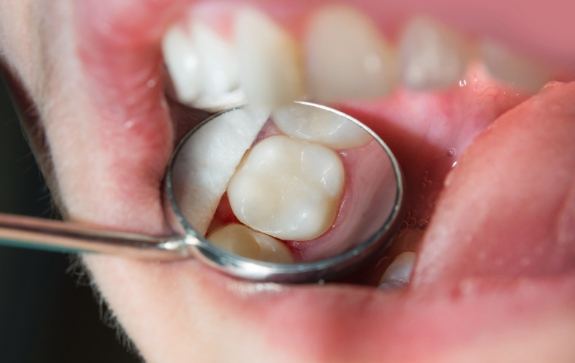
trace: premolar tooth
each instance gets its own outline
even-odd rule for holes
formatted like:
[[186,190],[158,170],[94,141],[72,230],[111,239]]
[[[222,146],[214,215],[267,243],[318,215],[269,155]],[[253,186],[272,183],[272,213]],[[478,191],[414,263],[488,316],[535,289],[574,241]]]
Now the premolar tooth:
[[328,230],[334,221],[338,211],[345,179],[343,164],[337,154],[332,150],[323,146],[282,136],[272,136],[258,143],[249,153],[230,182],[228,189],[228,196],[233,211],[238,219],[249,227],[280,239],[302,241],[314,239]]
[[318,108],[297,104],[293,104],[274,111],[273,119],[278,128],[286,134],[293,137],[322,144],[335,149],[342,149],[356,147],[367,144],[370,140],[370,135],[363,129],[346,118],[330,112],[326,112]]
[[248,100],[252,104],[270,109],[286,104],[303,96],[304,88],[300,63],[298,56],[298,49],[294,40],[283,30],[261,12],[251,9],[242,9],[237,15],[235,27],[235,35],[240,71],[240,82]]
[[350,8],[341,6],[327,6],[314,15],[308,30],[305,42],[307,79],[310,96],[323,101],[334,101],[346,99],[373,98],[387,94],[392,88],[395,78],[395,63],[392,50],[369,19],[360,13]]
[[179,25],[175,25],[167,31],[162,40],[162,48],[164,60],[170,74],[178,98],[181,102],[190,103],[194,101],[201,91],[199,62],[198,53],[193,45],[189,34]]
[[552,79],[550,71],[544,66],[521,55],[514,53],[504,46],[496,42],[489,40],[483,40],[480,45],[480,50],[483,61],[492,76],[507,83],[512,86],[525,91],[534,92],[540,89],[546,83]]
[[247,258],[269,262],[278,263],[292,263],[293,259],[289,250],[284,244],[270,236],[255,231],[245,226],[238,224],[229,224],[213,232],[208,236],[208,240],[218,247],[228,252]]
[[449,87],[454,84],[464,75],[469,55],[463,39],[457,34],[444,26],[429,19],[421,17],[410,21],[402,33],[399,44],[401,71],[402,80],[406,86],[417,89],[433,89]]
[[239,86],[238,64],[236,55],[234,53],[232,45],[207,26],[196,19],[192,28],[192,35],[193,41],[196,47],[199,59],[201,82],[201,94],[193,104],[197,107],[211,109],[215,109],[223,107],[227,108],[245,103],[245,97]]
[[193,39],[197,49],[200,60],[201,67],[203,92],[208,96],[218,95],[224,93],[232,91],[239,86],[237,63],[233,53],[232,46],[216,33],[207,26],[196,20],[192,29]]
[[412,271],[415,263],[416,255],[414,252],[403,252],[396,257],[384,273],[380,281],[380,288],[397,288],[405,286],[409,283]]

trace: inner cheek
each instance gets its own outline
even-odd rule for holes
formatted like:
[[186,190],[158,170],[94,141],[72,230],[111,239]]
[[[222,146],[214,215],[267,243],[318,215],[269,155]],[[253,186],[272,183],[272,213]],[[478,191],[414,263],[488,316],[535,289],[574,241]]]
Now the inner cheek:
[[[420,93],[401,90],[385,99],[368,102],[348,102],[340,104],[339,108],[360,120],[373,129],[391,148],[397,157],[405,177],[405,198],[403,218],[399,226],[399,231],[408,230],[411,235],[421,235],[429,223],[446,176],[457,164],[458,157],[477,135],[502,113],[522,101],[526,97],[495,88],[489,81],[477,76],[469,78],[482,79],[468,87],[432,93]],[[386,192],[378,182],[378,177],[388,171],[378,169],[377,160],[372,160],[371,156],[377,154],[377,146],[373,142],[367,147],[349,150],[341,155],[347,174],[345,189],[337,217],[331,229],[320,237],[310,241],[285,241],[299,259],[306,261],[328,257],[345,250],[341,236],[349,234],[357,240],[362,234],[360,219],[369,219],[360,209],[374,194]],[[214,216],[210,231],[225,225],[238,222],[225,194]],[[269,128],[263,137],[273,136],[280,131]],[[417,242],[409,243],[409,250],[416,248]]]
[[[81,121],[82,125],[75,127],[75,135],[82,134],[86,137],[69,139],[68,134],[73,126],[66,127],[67,118],[60,117],[58,127],[48,131],[49,138],[66,141],[56,144],[52,143],[51,149],[61,192],[68,213],[76,220],[97,220],[101,224],[126,230],[136,230],[151,233],[162,233],[163,213],[161,203],[161,182],[163,178],[164,166],[168,158],[170,146],[170,131],[164,128],[160,130],[150,130],[145,126],[141,128],[136,125],[132,128],[101,127],[98,123],[101,119],[93,120],[88,117]],[[153,132],[161,132],[161,137]],[[130,138],[129,144],[123,141]],[[90,108],[83,108],[83,113]],[[99,150],[96,154],[92,150]]]
[[[166,233],[162,205],[161,186],[166,166],[173,147],[174,132],[170,120],[169,109],[164,99],[161,78],[160,58],[152,52],[137,52],[129,56],[108,57],[98,51],[87,53],[80,44],[76,50],[72,42],[64,49],[71,53],[78,52],[79,57],[69,56],[70,65],[55,68],[55,78],[60,80],[59,87],[52,92],[53,103],[43,116],[46,120],[46,132],[50,143],[50,148],[56,170],[57,178],[67,212],[74,220],[97,221],[101,224],[116,228],[156,234]],[[69,102],[68,96],[62,94],[62,90],[74,94],[74,102]],[[118,73],[127,77],[115,78]],[[122,50],[129,53],[132,49]]]
[[385,99],[374,102],[346,102],[339,105],[340,109],[360,120],[375,131],[390,147],[396,156],[404,174],[405,182],[404,219],[401,226],[405,228],[424,230],[429,223],[446,177],[451,170],[457,167],[457,161],[461,155],[477,136],[502,114],[525,100],[528,96],[511,92],[498,86],[486,77],[481,69],[473,69],[465,78],[471,81],[464,87],[458,87],[445,91],[420,93],[402,89]]

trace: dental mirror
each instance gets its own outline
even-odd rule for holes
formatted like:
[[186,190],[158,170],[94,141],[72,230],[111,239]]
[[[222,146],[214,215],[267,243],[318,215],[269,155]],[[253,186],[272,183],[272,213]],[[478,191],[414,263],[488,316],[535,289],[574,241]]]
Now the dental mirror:
[[271,113],[240,107],[217,114],[205,120],[184,137],[173,154],[164,180],[166,215],[176,235],[161,237],[109,231],[99,227],[7,215],[0,215],[0,243],[68,252],[92,252],[155,260],[173,260],[194,257],[229,275],[255,281],[294,282],[310,282],[330,279],[346,272],[370,256],[385,249],[400,211],[403,195],[403,180],[398,163],[390,149],[379,136],[356,119],[326,106],[305,102],[296,102]]

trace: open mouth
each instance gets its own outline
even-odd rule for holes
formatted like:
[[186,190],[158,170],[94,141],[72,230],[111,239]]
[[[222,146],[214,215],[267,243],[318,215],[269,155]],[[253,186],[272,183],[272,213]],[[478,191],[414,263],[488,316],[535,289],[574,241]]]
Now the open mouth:
[[[520,351],[521,332],[530,327],[539,331],[527,341],[552,333],[554,342],[537,346],[541,354],[554,351],[574,333],[575,314],[569,302],[575,297],[575,176],[574,84],[555,82],[568,79],[571,70],[564,55],[549,56],[554,46],[532,34],[533,44],[519,41],[527,30],[518,19],[509,21],[507,34],[479,14],[463,28],[467,12],[440,3],[423,18],[409,4],[386,7],[370,0],[343,6],[321,1],[291,4],[282,1],[251,4],[249,8],[230,2],[108,2],[88,1],[78,5],[78,50],[90,95],[103,120],[91,136],[107,149],[108,182],[119,184],[118,199],[131,200],[132,206],[147,205],[155,227],[132,224],[131,228],[161,230],[161,178],[174,142],[194,121],[194,114],[184,111],[181,104],[210,109],[246,101],[275,107],[301,97],[330,104],[363,122],[381,136],[397,155],[406,177],[405,217],[393,246],[379,263],[367,267],[371,287],[336,284],[325,286],[284,286],[238,281],[211,271],[195,261],[172,264],[149,264],[93,258],[91,264],[95,276],[131,336],[150,361],[183,361],[217,353],[216,361],[243,361],[262,353],[282,361],[456,361],[468,352],[490,358],[498,353],[482,349],[492,340]],[[124,281],[145,300],[132,301],[118,285]],[[219,331],[225,331],[225,351],[217,349]],[[137,316],[145,310],[157,313],[144,323]],[[153,342],[172,336],[170,345],[158,346]],[[111,217],[107,222],[122,227],[122,218]],[[568,359],[575,353],[562,351]]]

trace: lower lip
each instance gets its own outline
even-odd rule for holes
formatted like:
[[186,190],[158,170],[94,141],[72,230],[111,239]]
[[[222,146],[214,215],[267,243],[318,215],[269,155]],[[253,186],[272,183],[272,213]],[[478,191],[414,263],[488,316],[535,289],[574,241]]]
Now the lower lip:
[[358,361],[419,361],[432,361],[448,352],[466,347],[481,335],[517,329],[533,329],[541,319],[570,308],[570,302],[575,296],[575,283],[568,277],[540,281],[520,280],[502,282],[468,281],[455,288],[384,292],[368,288],[332,285],[319,287],[261,285],[229,280],[214,273],[189,266],[178,279],[185,279],[192,274],[202,274],[201,284],[195,279],[182,283],[188,286],[186,294],[200,293],[214,304],[213,308],[235,317],[237,323],[255,339],[264,339],[272,351],[288,352],[293,359],[324,361]]

